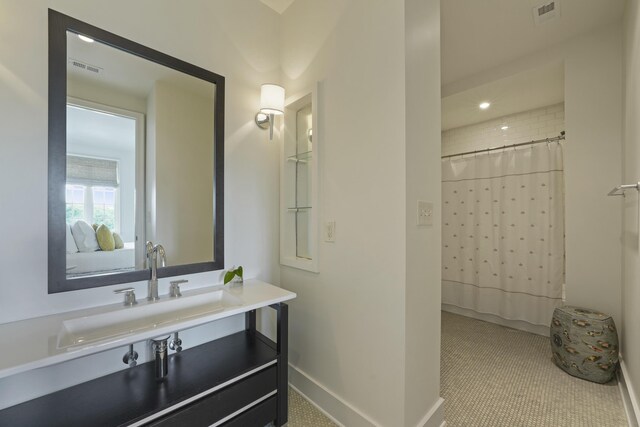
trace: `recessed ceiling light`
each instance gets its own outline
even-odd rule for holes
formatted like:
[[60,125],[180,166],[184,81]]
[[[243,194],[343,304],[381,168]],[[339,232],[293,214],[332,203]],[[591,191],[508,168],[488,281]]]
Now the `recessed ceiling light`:
[[488,102],[483,102],[479,104],[479,108],[484,110],[485,109],[489,108],[491,104]]
[[93,43],[94,41],[95,40],[91,38],[80,34],[78,34],[78,38],[83,41],[89,43]]
[[510,127],[506,125],[505,125],[501,127],[502,130],[506,130]]

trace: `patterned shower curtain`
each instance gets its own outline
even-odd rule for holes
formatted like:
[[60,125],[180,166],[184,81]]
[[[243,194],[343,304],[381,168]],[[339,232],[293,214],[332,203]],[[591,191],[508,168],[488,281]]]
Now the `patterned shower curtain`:
[[442,303],[511,320],[520,320],[536,325],[548,326],[554,309],[562,303],[562,288],[564,281],[564,193],[562,145],[554,142],[515,149],[508,149],[459,158],[442,159],[442,194],[443,200]]

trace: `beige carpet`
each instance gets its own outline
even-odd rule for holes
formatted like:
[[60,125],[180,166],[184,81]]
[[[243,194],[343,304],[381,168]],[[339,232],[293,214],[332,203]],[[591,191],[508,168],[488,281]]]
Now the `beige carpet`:
[[286,427],[337,427],[335,423],[334,423],[323,414],[313,405],[305,399],[293,389],[289,388],[289,420]]
[[448,427],[547,427],[626,427],[627,423],[619,390],[615,380],[605,385],[596,384],[570,376],[552,364],[548,338],[465,317],[443,312],[442,318],[441,394],[445,401],[445,417]]

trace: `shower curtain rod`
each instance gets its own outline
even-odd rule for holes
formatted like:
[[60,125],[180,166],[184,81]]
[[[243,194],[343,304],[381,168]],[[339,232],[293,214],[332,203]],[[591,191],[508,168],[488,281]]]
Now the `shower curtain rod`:
[[565,140],[565,131],[562,131],[560,135],[556,137],[535,140],[527,142],[519,143],[497,147],[488,148],[488,149],[477,150],[459,153],[442,156],[441,155],[441,159],[454,157],[459,156],[463,156],[469,154],[486,153],[497,150],[502,150],[504,149],[530,145],[541,143],[545,143],[558,141]]

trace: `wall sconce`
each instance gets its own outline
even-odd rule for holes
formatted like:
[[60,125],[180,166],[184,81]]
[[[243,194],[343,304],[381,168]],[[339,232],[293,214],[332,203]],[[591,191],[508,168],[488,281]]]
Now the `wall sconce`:
[[263,84],[261,87],[261,95],[260,110],[255,117],[255,121],[259,128],[264,130],[269,129],[270,133],[270,140],[273,140],[273,128],[275,116],[284,114],[285,91],[283,87],[275,84]]

